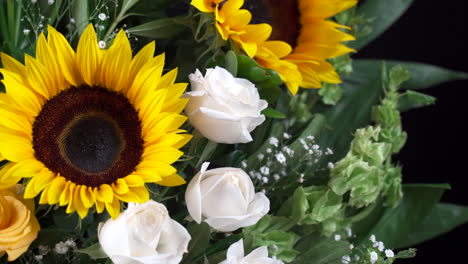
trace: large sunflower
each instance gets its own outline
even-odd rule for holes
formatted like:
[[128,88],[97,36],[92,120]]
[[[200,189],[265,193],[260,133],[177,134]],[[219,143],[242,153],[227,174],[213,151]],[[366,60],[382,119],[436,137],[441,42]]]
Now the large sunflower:
[[133,58],[129,42],[124,32],[120,30],[109,50],[99,50],[96,33],[90,24],[81,36],[76,53],[61,34],[49,26],[47,39],[42,33],[38,40],[35,59],[25,54],[25,66],[5,54],[0,54],[4,68],[0,70],[6,91],[0,95],[0,157],[11,161],[0,170],[0,188],[8,187],[24,178],[28,178],[24,196],[29,199],[40,194],[40,203],[67,205],[67,214],[77,211],[82,219],[95,204],[98,213],[106,209],[114,219],[120,213],[120,201],[142,203],[150,198],[145,183],[151,182],[170,187],[186,183],[171,165],[184,153],[178,150],[192,138],[179,128],[187,118],[180,114],[188,100],[179,98],[186,89],[186,84],[174,83],[177,73],[177,68],[162,76],[165,55],[154,56],[155,48],[154,42],[147,45]]
[[[272,25],[273,29],[270,39],[281,40],[270,46],[270,50],[274,53],[285,49],[280,47],[287,43],[292,47],[292,52],[281,57],[282,60],[295,64],[303,77],[299,87],[306,88],[318,88],[322,86],[322,82],[335,83],[341,82],[340,78],[331,64],[325,60],[343,55],[352,51],[341,42],[353,40],[355,38],[339,29],[346,27],[326,19],[355,5],[358,0],[296,0],[292,1],[260,0],[246,2],[246,7],[252,11],[254,18],[254,22],[266,22]],[[291,86],[288,86],[293,94],[298,91]]]

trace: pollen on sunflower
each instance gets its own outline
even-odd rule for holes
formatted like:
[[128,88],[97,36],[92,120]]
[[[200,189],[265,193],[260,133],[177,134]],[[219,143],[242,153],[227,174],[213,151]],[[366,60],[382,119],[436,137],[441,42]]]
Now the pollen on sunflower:
[[[66,213],[77,212],[83,219],[86,215],[93,205],[100,214],[105,208],[114,219],[120,213],[120,202],[144,202],[150,198],[146,186],[147,182],[168,186],[175,186],[186,183],[171,164],[184,154],[179,150],[192,137],[179,127],[188,119],[180,114],[188,100],[181,97],[188,84],[174,83],[177,75],[177,68],[163,75],[164,55],[155,56],[155,42],[146,45],[134,58],[127,35],[121,30],[116,36],[111,46],[105,51],[100,49],[93,26],[89,24],[80,39],[75,53],[64,36],[49,25],[47,39],[42,33],[38,38],[35,58],[25,54],[25,66],[2,52],[1,57],[3,66],[0,70],[6,91],[0,98],[0,123],[4,126],[0,140],[0,155],[11,162],[0,169],[0,189],[17,183],[24,177],[30,177],[24,193],[25,198],[32,198],[40,195],[39,203],[66,206]],[[60,244],[57,252],[65,252]]]

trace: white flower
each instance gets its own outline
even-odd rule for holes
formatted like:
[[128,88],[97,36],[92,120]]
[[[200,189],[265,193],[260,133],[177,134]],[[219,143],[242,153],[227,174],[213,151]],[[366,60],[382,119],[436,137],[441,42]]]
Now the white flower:
[[242,227],[250,226],[256,224],[262,217],[268,213],[270,203],[267,197],[262,193],[255,193],[254,186],[249,176],[241,169],[227,167],[207,170],[209,163],[205,162],[202,166],[201,171],[189,182],[185,196],[186,203],[190,216],[199,224],[204,216],[206,223],[215,229],[224,232],[230,232]]
[[386,251],[385,249],[385,256],[388,258],[393,258],[395,256],[393,251],[391,249],[387,249]]
[[101,12],[98,16],[99,20],[103,21],[107,19],[107,18],[106,14],[102,13]]
[[48,5],[53,5],[55,1],[53,0],[48,0]]
[[186,97],[190,98],[185,110],[191,124],[207,138],[218,143],[223,143],[232,144],[249,142],[253,140],[250,133],[256,127],[265,121],[265,116],[260,112],[267,107],[267,102],[260,99],[257,88],[248,80],[235,77],[226,70],[219,67],[212,69],[208,69],[205,78],[197,68],[195,73],[189,75],[192,91],[185,94]]
[[30,32],[30,30],[28,29],[23,29],[23,31],[24,35],[28,35]]
[[128,208],[118,216],[115,220],[111,219],[104,223],[99,225],[98,236],[101,247],[114,263],[137,264],[151,263],[160,264],[175,264],[180,262],[183,254],[187,251],[188,244],[191,238],[186,229],[179,223],[171,219],[165,206],[150,199],[149,201],[142,204],[129,203]]
[[100,49],[104,49],[106,46],[106,42],[104,41],[100,41],[99,40],[98,45]]
[[268,257],[268,251],[266,246],[262,246],[254,250],[246,256],[244,256],[243,240],[242,239],[237,242],[233,244],[228,248],[227,255],[225,260],[218,264],[283,264],[283,261]]
[[58,243],[55,246],[55,250],[57,254],[66,254],[68,250],[68,247],[65,242],[62,241]]
[[370,261],[372,264],[376,262],[378,260],[378,256],[376,252],[372,251],[370,254]]

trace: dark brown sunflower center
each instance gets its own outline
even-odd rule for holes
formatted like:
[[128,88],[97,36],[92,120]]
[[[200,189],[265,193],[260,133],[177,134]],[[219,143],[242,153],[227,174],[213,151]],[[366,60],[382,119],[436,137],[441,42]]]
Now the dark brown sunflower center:
[[286,42],[294,48],[296,45],[297,39],[299,35],[301,27],[300,20],[300,14],[298,6],[298,0],[251,0],[245,2],[243,8],[248,9],[252,14],[252,19],[251,24],[267,23],[271,25],[273,29],[269,40],[281,40]]
[[33,146],[36,158],[42,162],[52,171],[77,184],[94,187],[115,182],[119,178],[129,175],[139,163],[143,150],[143,141],[141,135],[141,127],[137,112],[125,96],[99,87],[80,86],[67,89],[46,102],[36,119],[33,126]]

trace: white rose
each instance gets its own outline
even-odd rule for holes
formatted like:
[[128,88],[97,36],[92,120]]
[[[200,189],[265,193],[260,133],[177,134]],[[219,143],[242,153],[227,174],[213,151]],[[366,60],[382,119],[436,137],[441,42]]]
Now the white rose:
[[190,216],[199,224],[204,216],[204,221],[214,229],[224,232],[230,232],[242,227],[250,226],[256,224],[262,217],[268,213],[270,204],[268,198],[261,192],[255,194],[253,184],[249,176],[242,170],[238,168],[219,168],[206,171],[209,163],[205,162],[202,166],[201,171],[189,182],[185,195],[185,199]]
[[129,203],[129,207],[114,220],[110,219],[99,226],[98,237],[102,248],[114,263],[119,264],[123,263],[128,264],[144,264],[148,263],[159,264],[176,264],[180,262],[183,254],[187,251],[188,244],[191,238],[186,229],[180,224],[169,217],[168,212],[165,206],[150,199],[147,203],[139,204]]
[[231,144],[240,143],[244,143],[252,141],[250,133],[256,127],[265,121],[265,116],[260,112],[267,107],[267,102],[260,99],[258,91],[254,84],[246,79],[236,78],[226,70],[217,66],[215,69],[208,69],[204,78],[198,68],[195,73],[189,75],[192,91],[186,93],[186,97],[190,98],[185,110],[189,119],[189,122],[207,138],[215,142]]
[[266,246],[259,247],[251,252],[251,253],[244,257],[244,252],[243,241],[242,239],[237,242],[233,244],[228,248],[227,255],[225,260],[218,264],[284,264],[281,260],[274,259],[268,257],[268,250]]

